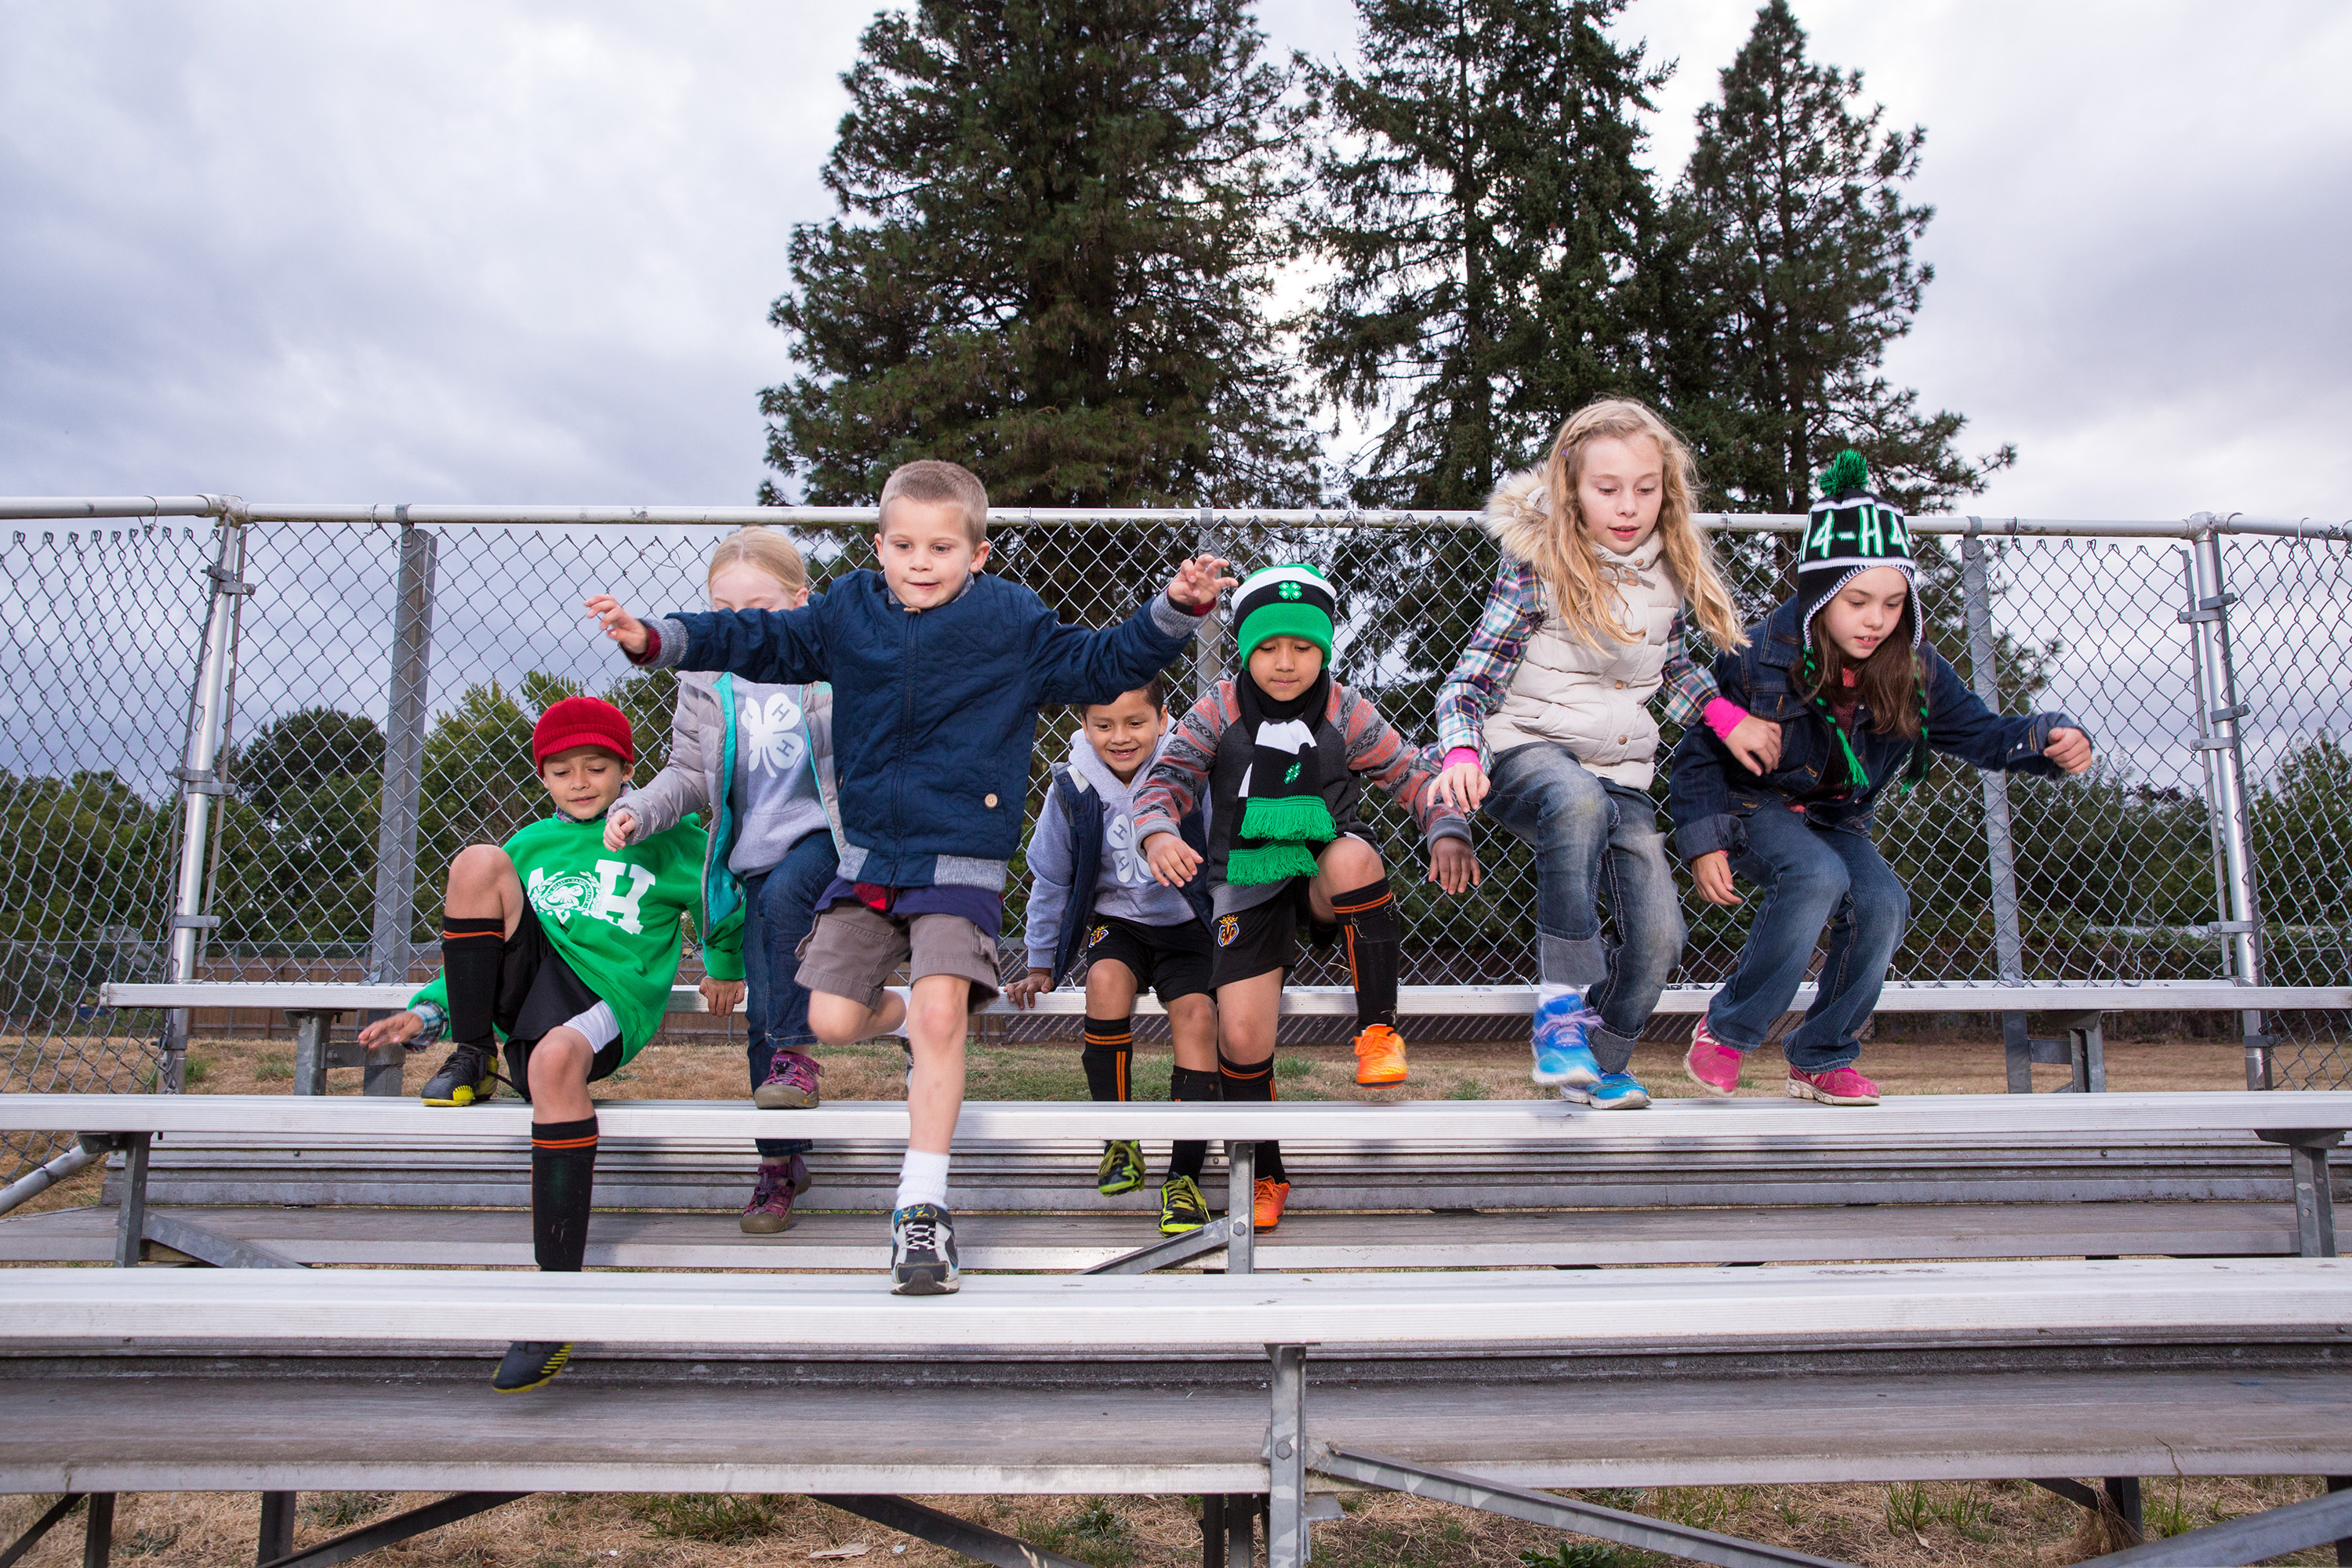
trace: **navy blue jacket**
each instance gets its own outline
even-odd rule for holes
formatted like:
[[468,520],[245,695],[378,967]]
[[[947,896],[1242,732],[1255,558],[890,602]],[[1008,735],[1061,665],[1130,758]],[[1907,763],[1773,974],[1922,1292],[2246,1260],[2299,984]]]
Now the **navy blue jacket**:
[[[1801,695],[1802,652],[1796,604],[1790,600],[1748,630],[1748,647],[1717,656],[1712,672],[1723,697],[1782,728],[1780,757],[1774,771],[1761,776],[1748,772],[1704,723],[1688,728],[1674,753],[1668,801],[1677,851],[1686,861],[1713,851],[1738,852],[1745,841],[1743,820],[1763,806],[1785,810],[1791,801],[1843,776],[1842,752],[1826,721]],[[2060,712],[2002,717],[1990,711],[1944,658],[1924,644],[1930,748],[1980,768],[2059,777],[2063,771],[2042,754],[2053,729],[2083,727]],[[1870,726],[1868,710],[1857,708],[1850,738],[1870,780],[1866,787],[1837,798],[1808,802],[1808,819],[1815,825],[1868,834],[1876,800],[1906,769],[1914,742],[1897,733],[1879,733]]]
[[1037,711],[1046,704],[1107,702],[1146,683],[1180,656],[1198,620],[1158,593],[1120,626],[1100,631],[1066,626],[1033,590],[979,573],[955,600],[918,613],[901,606],[878,572],[861,570],[835,581],[799,610],[679,614],[655,624],[661,643],[646,663],[692,669],[724,669],[763,683],[831,682],[834,695],[833,747],[845,839],[839,872],[846,879],[893,887],[968,886],[1003,892],[1006,866],[1020,842]]
[[[1093,921],[1096,893],[1101,872],[1104,806],[1100,792],[1077,786],[1066,764],[1055,764],[1049,787],[1055,794],[1071,833],[1072,877],[1069,904],[1064,910],[1051,972],[1053,984],[1057,987],[1085,948]],[[1208,845],[1202,812],[1196,806],[1180,820],[1179,836],[1203,858],[1181,892],[1205,930],[1213,930],[1213,906],[1207,876]]]

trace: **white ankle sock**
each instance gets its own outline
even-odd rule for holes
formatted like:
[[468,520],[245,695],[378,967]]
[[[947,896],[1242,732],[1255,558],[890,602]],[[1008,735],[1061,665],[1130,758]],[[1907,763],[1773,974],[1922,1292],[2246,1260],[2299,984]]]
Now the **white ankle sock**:
[[905,1154],[894,1207],[901,1209],[919,1203],[931,1203],[944,1207],[946,1204],[950,1157],[949,1153],[918,1151],[909,1147]]
[[1537,1005],[1539,1010],[1564,998],[1570,999],[1580,1006],[1583,1001],[1581,987],[1570,984],[1538,982]]

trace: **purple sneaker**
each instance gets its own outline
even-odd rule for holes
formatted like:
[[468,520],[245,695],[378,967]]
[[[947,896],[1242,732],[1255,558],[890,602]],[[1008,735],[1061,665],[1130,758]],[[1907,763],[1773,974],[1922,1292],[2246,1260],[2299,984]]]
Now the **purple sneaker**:
[[752,1196],[741,1212],[740,1226],[743,1233],[755,1235],[778,1234],[789,1228],[796,1222],[792,1212],[794,1200],[813,1184],[803,1158],[795,1153],[780,1165],[762,1161]]
[[1701,1089],[1717,1097],[1732,1097],[1738,1093],[1742,1059],[1740,1052],[1719,1042],[1713,1035],[1703,1015],[1696,1025],[1685,1064],[1687,1076]]
[[815,1058],[799,1051],[779,1050],[773,1056],[769,1075],[753,1093],[754,1105],[762,1110],[808,1109],[819,1105],[821,1098],[819,1079],[823,1066]]

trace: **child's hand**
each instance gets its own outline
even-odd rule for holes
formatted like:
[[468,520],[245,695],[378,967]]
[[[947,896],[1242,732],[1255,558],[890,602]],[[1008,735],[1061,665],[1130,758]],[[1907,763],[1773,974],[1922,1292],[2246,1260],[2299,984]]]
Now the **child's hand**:
[[1144,847],[1145,857],[1157,880],[1164,886],[1180,889],[1189,883],[1203,858],[1175,833],[1162,830],[1147,837]]
[[1466,840],[1448,836],[1439,839],[1432,847],[1429,879],[1437,883],[1448,895],[1459,895],[1479,883],[1482,874],[1474,848]]
[[1474,760],[1445,766],[1431,785],[1431,794],[1437,802],[1466,816],[1476,808],[1489,791],[1490,784],[1485,770]]
[[1213,605],[1223,589],[1237,586],[1237,578],[1219,574],[1230,564],[1226,560],[1203,553],[1187,562],[1177,571],[1167,590],[1171,601],[1193,610],[1202,610]]
[[1735,890],[1727,851],[1712,851],[1701,855],[1691,862],[1693,879],[1697,890],[1708,902],[1722,906],[1734,906],[1744,901]]
[[1781,745],[1780,725],[1750,714],[1738,723],[1725,739],[1725,745],[1748,772],[1760,775],[1777,767]]
[[744,998],[746,984],[743,980],[721,980],[706,975],[700,982],[698,988],[703,999],[708,1014],[722,1016],[732,1014]]
[[422,1033],[424,1020],[416,1013],[404,1009],[367,1026],[359,1032],[358,1042],[362,1047],[367,1048],[404,1043]]
[[606,635],[617,643],[633,658],[642,657],[649,643],[649,634],[646,627],[608,594],[599,594],[585,600],[585,607],[592,616],[599,619]]
[[1052,988],[1052,976],[1049,969],[1031,967],[1024,978],[1013,982],[1005,987],[1003,995],[1019,1010],[1034,1008],[1039,996]]
[[2093,746],[2087,736],[2081,731],[2070,728],[2053,730],[2043,754],[2058,765],[2068,774],[2079,774],[2087,770],[2093,760]]
[[632,813],[625,810],[617,810],[608,815],[603,835],[604,845],[609,850],[617,851],[628,846],[636,826],[636,820]]

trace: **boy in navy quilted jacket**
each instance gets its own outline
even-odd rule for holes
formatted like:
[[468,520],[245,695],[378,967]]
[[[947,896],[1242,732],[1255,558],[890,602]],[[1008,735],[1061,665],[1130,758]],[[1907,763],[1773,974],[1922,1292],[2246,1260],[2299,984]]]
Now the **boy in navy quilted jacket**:
[[[1046,704],[1104,702],[1143,684],[1176,659],[1224,585],[1221,559],[1190,560],[1122,626],[1100,632],[1066,626],[1034,592],[979,571],[988,559],[986,492],[976,477],[953,463],[928,460],[900,466],[884,485],[875,548],[883,570],[847,573],[798,610],[677,614],[642,623],[608,594],[586,601],[608,635],[641,667],[726,670],[759,682],[831,681],[835,696],[834,752],[845,847],[800,959],[799,981],[811,991],[810,1028],[826,1044],[845,1044],[906,1027],[914,1058],[908,1090],[910,1135],[892,1220],[894,1291],[916,1296],[955,1291],[960,1275],[946,1194],[950,1145],[963,1095],[965,1021],[971,1007],[998,993],[996,946],[1007,866],[1018,845],[1037,713]],[[886,984],[901,963],[908,964],[912,995],[903,1002]]]
[[[1087,959],[1084,1066],[1093,1100],[1130,1100],[1134,996],[1147,985],[1155,991],[1169,1018],[1174,1060],[1171,1097],[1177,1100],[1218,1100],[1217,1017],[1212,984],[1211,900],[1202,874],[1181,889],[1161,886],[1134,837],[1134,796],[1144,773],[1161,754],[1168,732],[1164,680],[1159,679],[1108,703],[1087,704],[1066,761],[1055,764],[1046,797],[1031,834],[1026,858],[1033,880],[1024,924],[1029,973],[1007,988],[1007,998],[1024,1008],[1061,982],[1083,952]],[[1177,1141],[1162,1194],[1161,1230],[1170,1234],[1197,1228],[1209,1218],[1198,1187],[1206,1142]],[[1147,1175],[1139,1143],[1123,1139],[1108,1142],[1097,1173],[1098,1191],[1110,1197],[1137,1190]],[[1197,808],[1181,827],[1205,853],[1206,838]]]

